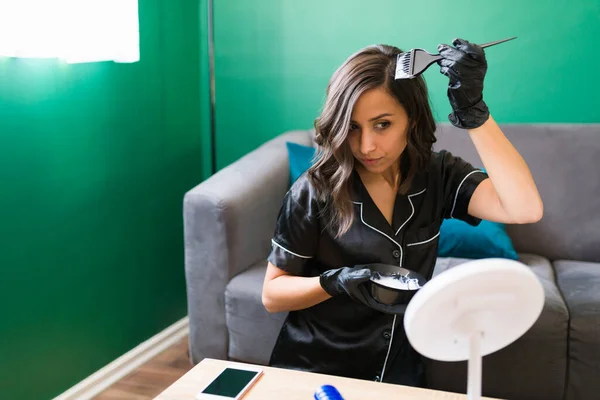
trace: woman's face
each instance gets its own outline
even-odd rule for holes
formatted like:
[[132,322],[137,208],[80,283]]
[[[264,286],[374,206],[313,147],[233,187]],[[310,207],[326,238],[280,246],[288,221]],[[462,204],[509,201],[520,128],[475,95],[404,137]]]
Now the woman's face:
[[353,155],[361,166],[369,172],[381,174],[385,172],[391,167],[397,168],[399,158],[406,147],[409,122],[405,109],[400,105],[396,99],[383,88],[374,88],[363,93],[354,106],[348,139]]

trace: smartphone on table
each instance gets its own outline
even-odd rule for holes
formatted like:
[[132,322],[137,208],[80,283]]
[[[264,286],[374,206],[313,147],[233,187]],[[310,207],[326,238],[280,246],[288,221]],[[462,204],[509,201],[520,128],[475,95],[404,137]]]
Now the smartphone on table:
[[250,388],[262,374],[263,370],[258,367],[242,366],[226,367],[200,392],[196,396],[196,400],[239,400]]

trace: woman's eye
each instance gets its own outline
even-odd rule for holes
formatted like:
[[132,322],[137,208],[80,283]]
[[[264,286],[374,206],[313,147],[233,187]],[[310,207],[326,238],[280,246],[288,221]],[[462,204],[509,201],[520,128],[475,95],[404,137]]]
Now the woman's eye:
[[390,126],[390,122],[388,121],[380,121],[382,122],[378,122],[375,127],[379,129],[384,129]]
[[350,124],[349,130],[352,132],[353,131],[354,131],[358,130],[358,126],[355,124]]

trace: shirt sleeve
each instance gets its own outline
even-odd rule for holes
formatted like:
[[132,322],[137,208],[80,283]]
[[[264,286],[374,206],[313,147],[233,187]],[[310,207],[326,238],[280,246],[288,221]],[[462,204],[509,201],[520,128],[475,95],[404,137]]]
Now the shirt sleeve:
[[314,192],[306,177],[305,175],[297,180],[285,196],[278,217],[272,241],[271,251],[267,260],[277,267],[293,275],[305,276],[307,272],[306,264],[316,255],[320,233],[318,205]]
[[444,190],[443,189],[444,201],[444,217],[448,219],[459,219],[468,223],[476,227],[482,220],[468,214],[468,207],[472,196],[475,190],[482,181],[489,177],[483,170],[475,168],[471,164],[459,157],[453,156],[450,152],[444,151],[440,153]]

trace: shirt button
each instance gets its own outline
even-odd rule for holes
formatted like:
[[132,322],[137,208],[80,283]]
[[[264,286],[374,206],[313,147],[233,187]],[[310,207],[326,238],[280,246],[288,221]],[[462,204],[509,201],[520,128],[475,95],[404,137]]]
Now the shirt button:
[[375,376],[374,380],[375,382],[379,382],[380,380],[380,376]]
[[392,252],[393,256],[394,257],[398,259],[400,256],[400,252],[399,250],[395,250]]
[[392,337],[391,336],[390,332],[386,331],[383,333],[383,337],[387,340],[388,340]]

